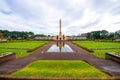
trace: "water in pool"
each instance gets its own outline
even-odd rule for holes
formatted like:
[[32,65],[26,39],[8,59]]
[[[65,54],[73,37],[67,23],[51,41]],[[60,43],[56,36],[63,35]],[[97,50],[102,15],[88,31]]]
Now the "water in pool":
[[69,45],[68,45],[63,42],[57,42],[57,43],[52,45],[48,50],[47,52],[73,52],[73,51]]

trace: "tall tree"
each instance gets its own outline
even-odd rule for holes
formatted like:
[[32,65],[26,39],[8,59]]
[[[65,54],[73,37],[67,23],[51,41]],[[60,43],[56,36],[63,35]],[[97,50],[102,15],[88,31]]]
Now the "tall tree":
[[2,33],[0,33],[0,39],[4,38],[3,37]]
[[107,39],[109,32],[105,30],[101,30],[103,31],[100,31],[100,39]]
[[114,37],[115,38],[120,38],[120,30],[119,30],[115,32]]

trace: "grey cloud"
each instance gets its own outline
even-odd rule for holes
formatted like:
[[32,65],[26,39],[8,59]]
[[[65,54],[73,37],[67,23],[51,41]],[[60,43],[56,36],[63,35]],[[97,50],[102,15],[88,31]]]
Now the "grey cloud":
[[[31,20],[40,18],[43,19],[43,16],[39,16],[38,14],[35,14],[40,12],[40,15],[44,15],[42,7],[36,8],[35,6],[29,5],[26,3],[24,2],[26,1],[17,0],[19,1],[13,0],[6,0],[7,3],[11,9],[12,10],[14,11],[15,15],[17,15],[23,17],[25,19],[31,19]],[[21,3],[17,2],[20,1],[21,1]],[[26,4],[26,5],[25,6],[25,4]]]
[[101,14],[108,13],[110,13],[111,9],[115,6],[116,6],[116,3],[118,5],[120,3],[119,0],[116,1],[118,2],[114,2],[113,0],[92,0],[91,3],[91,4],[90,8],[97,12]]
[[112,8],[110,12],[114,15],[120,15],[120,4],[117,6],[116,5],[113,9]]
[[116,23],[112,23],[115,24],[120,24],[120,22],[114,22]]
[[102,20],[99,19],[93,22],[90,22],[83,26],[80,27],[84,29],[86,28],[89,28],[97,24]]
[[1,13],[8,15],[9,15],[13,13],[10,11],[4,10],[0,10]]
[[[104,17],[109,24],[109,17],[106,17],[104,15],[108,13],[110,17],[115,18],[119,16],[120,12],[120,0],[117,0],[117,2],[115,2],[112,0],[86,0],[85,4],[81,4],[76,6],[76,2],[75,5],[72,5],[72,1],[73,2],[78,0],[3,0],[8,4],[4,6],[4,7],[0,5],[0,13],[3,13],[1,14],[0,15],[1,19],[0,26],[5,26],[4,30],[5,29],[14,30],[27,30],[32,31],[36,33],[55,34],[53,35],[57,34],[59,26],[59,19],[62,18],[62,28],[65,34],[78,34],[87,30],[93,30],[94,26],[99,27],[97,26],[102,26],[104,29],[104,25],[106,27],[107,23],[106,22],[103,22],[105,24],[103,25],[96,25],[99,24],[103,20],[104,21]],[[119,24],[119,20],[117,21],[116,19],[116,23],[112,23],[115,25]],[[95,16],[96,18],[95,21],[91,21]],[[85,12],[87,9],[89,13],[86,14]],[[82,20],[83,24],[80,24],[79,21],[80,21]],[[22,24],[22,28],[21,29],[17,26],[21,26]],[[98,18],[97,16],[101,15]],[[3,27],[0,28],[3,29]],[[1,15],[4,14],[6,15]],[[100,29],[102,28],[97,28]],[[78,3],[80,3],[79,1]],[[11,15],[12,13],[12,17]],[[6,7],[8,8],[5,8]]]

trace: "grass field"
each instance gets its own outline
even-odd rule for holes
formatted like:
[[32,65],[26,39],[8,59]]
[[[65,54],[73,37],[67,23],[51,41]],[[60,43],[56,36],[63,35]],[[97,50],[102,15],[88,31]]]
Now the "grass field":
[[[94,48],[103,48],[116,47],[120,47],[120,42],[104,42],[90,41],[73,41],[74,44],[75,42],[75,44],[83,46],[89,49]],[[93,54],[98,57],[103,58],[105,58],[105,53],[108,52],[116,52],[120,53],[120,49],[106,49],[102,50],[93,50],[95,51],[90,54]]]
[[0,43],[1,48],[2,47],[6,47],[17,48],[19,49],[12,49],[0,48],[0,53],[9,52],[15,52],[18,59],[19,58],[24,57],[30,54],[30,52],[27,52],[27,49],[26,50],[22,49],[24,50],[18,48],[24,48],[32,49],[39,46],[43,45],[49,41],[27,41],[25,42],[12,42]]
[[12,42],[0,43],[0,46],[4,47],[8,46],[6,47],[14,47],[17,48],[15,47],[20,48],[35,48],[35,47],[43,44],[47,41],[27,41],[25,42]]
[[36,61],[32,63],[26,67],[18,71],[13,73],[12,75],[15,76],[43,76],[47,77],[45,76],[50,77],[104,77],[108,76],[108,75],[98,70],[91,66],[87,63],[82,61],[74,60],[75,61],[69,60],[38,60],[40,61]]

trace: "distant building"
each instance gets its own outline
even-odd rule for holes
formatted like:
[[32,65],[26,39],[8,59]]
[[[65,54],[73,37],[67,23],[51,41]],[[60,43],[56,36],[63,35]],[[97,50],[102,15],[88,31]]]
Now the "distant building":
[[40,37],[38,36],[33,39],[35,40],[51,40],[51,37]]
[[77,36],[70,36],[69,39],[72,40],[87,40],[87,37]]

